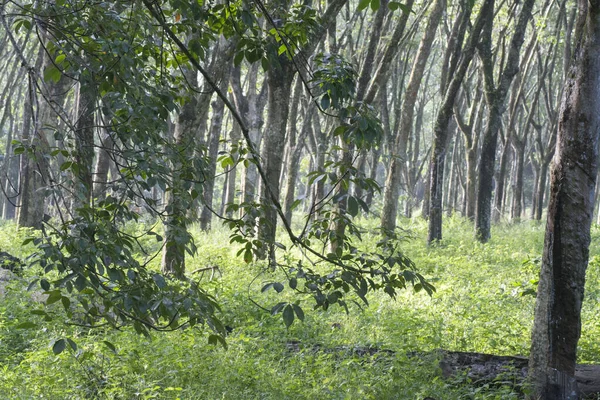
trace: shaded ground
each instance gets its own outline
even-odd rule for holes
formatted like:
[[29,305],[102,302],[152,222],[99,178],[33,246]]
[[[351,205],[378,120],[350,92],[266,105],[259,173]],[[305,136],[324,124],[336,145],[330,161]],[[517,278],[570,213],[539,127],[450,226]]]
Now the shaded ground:
[[[480,353],[443,351],[440,366],[444,378],[460,375],[466,375],[474,385],[512,382],[519,387],[523,385],[527,376],[528,358],[516,356],[500,356]],[[576,366],[576,378],[580,392],[585,398],[594,397],[600,393],[600,365],[590,365],[585,364]]]
[[[486,385],[490,387],[508,385],[521,392],[528,374],[528,358],[520,356],[501,356],[481,353],[438,350],[439,364],[443,378],[447,380],[460,378],[463,383],[467,380],[472,386],[481,386]],[[313,352],[345,352],[357,356],[392,355],[395,351],[370,346],[366,347],[358,346],[341,346],[334,348],[326,348],[320,345],[304,346],[298,341],[288,341],[287,346],[289,352],[298,352],[302,350],[309,350]],[[581,364],[576,366],[576,378],[581,395],[585,398],[596,398],[600,392],[600,365]],[[425,353],[414,352],[408,355],[412,357],[425,357]]]

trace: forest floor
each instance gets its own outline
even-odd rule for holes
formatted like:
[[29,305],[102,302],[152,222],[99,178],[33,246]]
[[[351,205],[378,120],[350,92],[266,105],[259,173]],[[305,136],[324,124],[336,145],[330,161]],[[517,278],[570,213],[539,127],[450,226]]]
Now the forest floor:
[[[349,315],[335,306],[326,311],[312,311],[310,299],[298,298],[306,312],[305,322],[297,321],[287,330],[280,316],[272,316],[255,305],[253,301],[268,308],[277,302],[295,300],[292,293],[260,292],[263,283],[277,278],[277,274],[256,263],[248,265],[235,255],[237,248],[225,246],[230,232],[221,227],[208,234],[193,230],[200,250],[187,266],[189,271],[218,266],[220,274],[200,273],[195,275],[222,305],[221,319],[231,328],[226,349],[207,344],[207,331],[201,327],[168,333],[155,333],[149,338],[136,335],[132,329],[112,330],[89,330],[64,324],[65,315],[59,304],[43,306],[24,291],[28,283],[41,272],[27,267],[19,278],[5,284],[5,293],[0,305],[0,398],[13,399],[106,399],[426,399],[522,399],[528,388],[523,385],[524,367],[529,350],[535,291],[543,242],[543,223],[525,222],[518,225],[502,224],[494,227],[492,240],[484,245],[474,242],[471,223],[455,216],[445,220],[443,241],[435,246],[425,247],[426,223],[419,219],[401,221],[408,237],[401,250],[415,262],[419,271],[437,287],[432,297],[423,292],[403,291],[395,301],[383,293],[371,293],[368,307],[350,309]],[[600,228],[594,226],[578,363],[600,365]],[[32,245],[20,246],[28,232],[15,233],[14,224],[0,224],[0,249],[24,260],[33,250]],[[62,338],[72,339],[78,346],[56,356],[52,351],[53,343]],[[365,246],[376,242],[374,220],[363,220]],[[142,232],[147,226],[131,226],[131,233]],[[507,360],[513,357],[519,363],[509,366]],[[45,322],[41,311],[54,318]],[[147,246],[157,246],[150,239]]]

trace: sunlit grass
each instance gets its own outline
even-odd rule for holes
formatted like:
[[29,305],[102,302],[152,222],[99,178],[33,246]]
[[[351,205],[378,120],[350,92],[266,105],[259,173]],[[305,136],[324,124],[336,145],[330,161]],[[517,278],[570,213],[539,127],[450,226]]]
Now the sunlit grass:
[[[444,222],[444,241],[429,247],[425,246],[426,223],[419,219],[401,221],[401,226],[409,231],[412,238],[404,243],[402,251],[412,258],[421,273],[433,282],[438,291],[431,297],[422,292],[404,291],[394,301],[383,293],[371,294],[369,307],[353,307],[348,315],[336,306],[327,311],[311,311],[310,299],[301,299],[307,318],[286,329],[280,316],[272,316],[254,304],[268,308],[277,302],[295,298],[291,293],[259,292],[263,282],[277,278],[277,274],[253,264],[247,265],[235,255],[237,249],[229,244],[227,228],[218,227],[209,234],[193,229],[199,249],[196,258],[188,260],[187,270],[214,294],[222,306],[222,320],[233,329],[227,338],[228,349],[207,345],[207,335],[199,328],[142,337],[127,329],[120,331],[90,331],[62,324],[59,306],[52,309],[60,317],[51,322],[44,322],[29,313],[31,309],[44,307],[29,300],[21,282],[14,282],[8,295],[0,305],[0,398],[31,399],[99,398],[132,399],[419,399],[429,396],[438,399],[515,399],[520,397],[509,385],[488,389],[471,385],[463,376],[447,381],[442,379],[438,365],[438,349],[469,351],[509,355],[528,355],[535,298],[529,293],[537,276],[543,243],[544,225],[532,222],[494,227],[492,240],[484,245],[474,242],[472,224],[462,218],[449,218]],[[600,335],[600,290],[597,284],[600,277],[599,230],[594,227],[580,353],[580,362],[600,362],[600,346],[595,339]],[[21,249],[12,224],[0,226],[0,246],[23,257],[28,250]],[[78,342],[77,352],[67,351],[55,357],[51,348],[53,340],[67,336]],[[39,326],[35,329],[17,329],[18,324],[32,320]],[[365,246],[373,245],[377,235],[365,233]],[[366,231],[376,227],[376,220],[363,221]],[[115,354],[102,341],[113,343],[118,350]]]

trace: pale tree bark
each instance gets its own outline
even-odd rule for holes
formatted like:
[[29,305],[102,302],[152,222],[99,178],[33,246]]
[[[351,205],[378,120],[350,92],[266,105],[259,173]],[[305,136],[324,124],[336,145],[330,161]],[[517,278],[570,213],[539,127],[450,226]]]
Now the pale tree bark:
[[401,183],[402,173],[402,166],[408,162],[407,146],[413,129],[415,105],[417,101],[419,89],[423,80],[425,70],[435,36],[445,5],[445,1],[435,0],[422,38],[418,49],[403,99],[400,115],[400,126],[394,143],[390,145],[392,152],[384,189],[383,206],[380,225],[384,231],[391,232],[395,231],[398,206],[398,199]]
[[278,63],[271,65],[267,74],[267,84],[269,89],[268,98],[268,113],[261,151],[263,158],[263,164],[267,181],[262,183],[260,193],[264,216],[263,222],[258,225],[258,236],[264,245],[260,249],[259,257],[265,259],[268,255],[270,260],[274,260],[274,246],[278,214],[274,204],[272,198],[279,199],[280,195],[280,177],[283,164],[283,159],[289,109],[289,100],[291,96],[291,88],[295,70],[288,56],[284,54],[278,58]]
[[479,139],[479,130],[482,119],[483,111],[483,99],[480,80],[479,79],[474,87],[475,96],[471,101],[468,114],[468,122],[464,120],[460,111],[455,108],[455,120],[464,137],[465,143],[466,174],[465,191],[465,216],[471,220],[475,217],[477,172],[476,168],[477,162],[477,154]]
[[[235,165],[227,174],[226,184],[223,190],[226,192],[221,207],[221,213],[225,213],[227,218],[231,218],[234,214],[230,211],[226,211],[226,205],[231,204],[235,202],[236,190],[237,170],[239,169]],[[242,137],[241,129],[238,124],[234,123],[231,131],[230,138],[230,142],[237,145]]]
[[[387,10],[387,0],[382,0],[379,9],[378,9],[372,23],[367,50],[357,83],[356,94],[356,98],[357,104],[363,101],[365,95],[375,67],[375,61],[379,42],[381,37],[384,20]],[[333,220],[335,234],[330,243],[330,251],[334,253],[339,246],[345,242],[345,237],[346,219],[342,217],[345,213],[347,209],[349,189],[346,185],[340,184],[336,191],[335,196],[341,200],[336,203],[336,211],[339,216]],[[341,158],[344,168],[348,168],[353,162],[356,146],[352,143],[345,143],[341,140],[339,146],[341,154]],[[361,165],[356,166],[360,172]],[[363,151],[362,157],[367,156]],[[361,161],[364,162],[364,157]]]
[[[297,59],[304,59],[310,56],[347,0],[335,0],[330,3],[323,15],[321,24],[310,36],[306,44],[297,54],[291,54],[283,53],[273,59],[267,72],[268,98],[268,113],[261,154],[264,158],[262,162],[266,180],[262,182],[260,190],[260,197],[262,209],[264,216],[258,226],[257,233],[259,239],[264,245],[258,249],[258,257],[263,259],[268,256],[270,262],[274,262],[274,247],[281,187],[280,182],[290,106],[291,88],[296,69],[296,63],[290,59],[290,55]],[[275,8],[271,18],[275,20],[285,21],[285,14],[291,5],[290,0],[279,0],[270,5]]]
[[93,198],[100,201],[106,197],[106,191],[111,161],[111,157],[113,157],[114,146],[115,144],[108,127],[105,127],[102,131],[100,139],[99,138],[100,145],[97,156],[96,163],[94,170],[93,191]]
[[97,96],[95,86],[90,77],[82,77],[79,83],[79,103],[77,106],[78,117],[75,128],[75,141],[76,147],[75,161],[78,167],[77,172],[74,177],[74,186],[73,191],[75,198],[73,203],[74,209],[78,208],[84,205],[90,205],[92,196],[93,184],[94,148],[95,113]]
[[[181,174],[185,174],[186,164],[193,153],[199,119],[198,106],[199,101],[197,96],[192,96],[183,106],[176,119],[172,139],[173,153],[170,160],[172,177],[169,189],[165,194],[166,208],[165,206],[166,217],[164,223],[164,244],[162,253],[161,268],[163,273],[175,276],[180,279],[185,276],[185,244],[190,239],[187,230],[186,215],[189,205],[184,200],[186,191]],[[197,84],[197,76],[195,71],[184,71],[188,83],[194,88]]]
[[598,163],[598,147],[600,127],[600,42],[600,0],[579,0],[578,5],[582,38],[575,49],[575,58],[569,73],[561,103],[559,116],[557,149],[551,172],[551,193],[545,237],[544,251],[536,304],[530,361],[530,376],[534,385],[534,398],[553,399],[577,399],[577,384],[574,377],[578,342],[581,332],[581,308],[583,300],[586,270],[589,256],[590,229],[593,212],[593,202]]
[[221,135],[225,106],[223,102],[217,99],[212,102],[212,116],[211,123],[208,135],[208,165],[204,172],[203,195],[203,205],[200,217],[200,229],[206,231],[211,229],[213,210],[213,203],[216,167],[219,145]]
[[487,122],[482,140],[482,149],[479,166],[475,231],[476,237],[480,242],[487,242],[491,235],[491,210],[496,149],[503,110],[507,94],[514,77],[519,72],[520,52],[524,40],[528,22],[531,18],[533,5],[536,0],[524,0],[515,26],[513,35],[510,41],[506,62],[502,68],[497,87],[494,81],[491,48],[491,32],[493,25],[493,16],[489,17],[488,26],[480,47],[480,52],[484,76],[485,95],[488,108]]
[[[377,91],[386,84],[390,73],[390,68],[394,65],[393,61],[401,47],[398,45],[403,37],[410,13],[402,13],[392,35],[388,45],[383,52],[382,58],[373,74],[373,78],[367,90],[363,99],[365,103],[370,104],[373,102],[376,97]],[[412,9],[415,0],[407,0],[404,3],[407,8]]]
[[[46,82],[42,87],[44,91],[39,102],[39,108],[34,113],[35,96],[38,96],[33,86],[34,75],[30,74],[29,86],[25,101],[23,114],[24,122],[21,140],[25,145],[29,145],[33,151],[30,155],[22,154],[20,163],[19,198],[19,206],[17,220],[19,226],[26,227],[41,228],[43,220],[45,199],[43,187],[49,183],[49,165],[45,156],[48,150],[47,134],[54,131],[58,118],[56,112],[57,108],[61,108],[65,99],[67,88],[65,77],[61,77],[58,83]],[[49,65],[50,61],[43,48],[40,46],[35,67],[35,71],[42,71]]]
[[[288,144],[288,157],[286,169],[286,175],[285,184],[286,188],[283,206],[286,220],[291,223],[292,215],[292,207],[296,199],[295,195],[299,174],[299,165],[303,149],[305,145],[305,140],[312,128],[312,118],[317,118],[315,115],[315,105],[311,103],[305,106],[307,109],[304,113],[304,117],[302,121],[302,128],[298,131],[297,127],[294,127],[291,132]],[[296,120],[293,115],[289,123],[294,124]],[[300,103],[299,98],[297,103]]]
[[[255,147],[259,149],[262,139],[262,128],[264,123],[262,115],[267,102],[267,85],[263,84],[260,92],[258,89],[258,71],[259,65],[256,63],[249,67],[247,88],[245,96],[242,86],[240,67],[233,67],[231,74],[231,83],[234,102],[249,131],[249,136]],[[242,171],[241,184],[241,202],[248,203],[256,201],[258,181],[258,174],[256,166],[253,162],[247,162]]]
[[[202,89],[198,95],[193,95],[183,106],[175,122],[173,137],[173,145],[174,153],[171,161],[172,173],[171,189],[165,194],[166,211],[167,215],[164,222],[165,233],[161,265],[163,273],[173,275],[178,278],[182,278],[185,273],[185,247],[191,240],[187,227],[188,214],[196,201],[189,199],[182,174],[186,175],[186,169],[191,168],[190,161],[193,157],[205,157],[204,145],[210,101],[215,89],[210,82],[205,81]],[[222,40],[214,51],[212,59],[208,67],[208,73],[216,82],[221,82],[229,69],[223,68],[223,64],[229,61],[235,45],[233,40],[228,41]],[[197,70],[184,70],[187,84],[194,88],[198,86]],[[196,171],[196,175],[207,177],[204,170]]]
[[[462,53],[462,58],[453,74],[445,93],[443,102],[437,114],[434,129],[434,139],[430,169],[429,181],[428,240],[428,244],[442,239],[442,201],[445,159],[447,148],[447,143],[450,132],[450,121],[453,114],[453,108],[455,100],[472,59],[482,30],[487,20],[489,15],[493,15],[494,7],[494,0],[485,0],[481,6],[478,16]],[[470,10],[466,10],[464,18],[470,19]],[[466,7],[472,7],[472,3],[467,2]]]

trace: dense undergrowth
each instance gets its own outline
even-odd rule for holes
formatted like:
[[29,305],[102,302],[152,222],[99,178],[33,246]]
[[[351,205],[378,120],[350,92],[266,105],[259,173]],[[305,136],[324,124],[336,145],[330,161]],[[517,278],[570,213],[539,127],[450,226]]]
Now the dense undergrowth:
[[[508,355],[528,355],[536,283],[543,242],[543,224],[532,222],[494,227],[492,242],[484,245],[474,242],[471,223],[459,218],[447,218],[444,228],[445,241],[431,247],[425,247],[426,224],[420,220],[405,220],[402,225],[413,237],[404,243],[403,250],[438,290],[431,298],[424,292],[403,291],[395,301],[383,293],[370,295],[368,307],[350,309],[350,314],[335,306],[326,311],[311,311],[309,300],[300,298],[306,313],[305,322],[297,321],[287,330],[280,317],[272,316],[256,305],[267,307],[293,295],[285,291],[278,295],[273,289],[261,294],[262,284],[275,278],[259,265],[248,265],[234,255],[237,249],[228,245],[228,231],[222,228],[208,234],[195,231],[199,254],[187,264],[187,270],[216,296],[222,307],[222,320],[231,328],[226,349],[208,344],[206,334],[199,328],[154,334],[149,338],[137,335],[131,330],[93,330],[64,324],[60,304],[45,306],[34,301],[31,292],[24,291],[28,283],[39,271],[25,270],[22,279],[9,282],[0,304],[0,398],[5,399],[105,399],[422,399],[428,396],[438,399],[515,399],[520,397],[511,381],[475,386],[465,375],[443,380],[438,363],[438,349],[472,351]],[[600,229],[594,228],[579,353],[580,363],[600,363],[600,288],[598,284],[600,276]],[[20,246],[28,232],[16,234],[15,225],[0,225],[0,249],[24,259],[33,248]],[[55,356],[53,349],[59,339],[66,339],[67,351]],[[365,233],[366,243],[376,242],[376,236]],[[33,314],[46,312],[52,319]],[[367,228],[376,221],[362,221]]]

